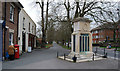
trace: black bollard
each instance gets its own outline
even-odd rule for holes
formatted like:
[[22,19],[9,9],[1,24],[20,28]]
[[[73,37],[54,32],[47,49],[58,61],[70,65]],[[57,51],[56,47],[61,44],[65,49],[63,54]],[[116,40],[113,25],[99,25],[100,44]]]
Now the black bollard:
[[57,53],[57,59],[58,57],[58,51]]
[[76,63],[77,59],[78,58],[74,55],[73,59],[72,57],[74,63]]
[[116,48],[114,51],[114,60],[116,57]]
[[64,55],[64,61],[65,59],[65,53]]
[[94,53],[93,55],[93,62],[94,60]]
[[107,52],[106,54],[106,59],[107,57]]
[[104,49],[104,57],[105,55],[105,47]]
[[96,48],[96,54],[97,52],[97,46]]

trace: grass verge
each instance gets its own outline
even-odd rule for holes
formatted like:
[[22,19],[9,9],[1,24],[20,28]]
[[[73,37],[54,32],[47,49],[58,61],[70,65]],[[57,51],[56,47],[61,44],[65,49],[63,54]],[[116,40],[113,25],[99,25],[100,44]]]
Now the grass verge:
[[[99,47],[102,48],[108,48],[106,47]],[[115,47],[110,47],[113,48],[117,48]],[[120,47],[116,47],[119,48],[120,48]]]
[[67,48],[69,47],[61,44],[58,44],[61,46],[66,49],[72,50],[71,49],[71,47]]
[[46,44],[46,47],[44,48],[49,48],[53,46],[53,44]]

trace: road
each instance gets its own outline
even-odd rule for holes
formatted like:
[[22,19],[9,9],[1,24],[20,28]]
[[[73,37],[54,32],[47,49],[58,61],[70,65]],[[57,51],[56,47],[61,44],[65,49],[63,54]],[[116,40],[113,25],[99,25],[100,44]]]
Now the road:
[[3,69],[117,69],[118,67],[118,61],[116,60],[111,59],[107,59],[96,61],[88,62],[78,63],[74,63],[66,61],[56,58],[56,54],[57,50],[58,52],[63,54],[64,53],[69,53],[70,51],[66,49],[63,48],[55,43],[53,43],[53,47],[52,47],[48,49],[37,49],[35,50],[31,53],[26,53],[19,57],[21,58],[13,61],[4,61],[3,64]]
[[[115,57],[115,53],[114,49],[105,49],[105,53],[107,53],[108,57],[113,58],[113,59],[116,58],[119,59],[120,57],[120,52],[118,51],[116,51],[116,57]],[[95,53],[96,49],[97,48],[97,53],[103,55],[104,55],[104,48],[98,48],[100,47],[93,47],[93,53],[94,51]]]
[[0,71],[2,70],[2,61],[0,61]]

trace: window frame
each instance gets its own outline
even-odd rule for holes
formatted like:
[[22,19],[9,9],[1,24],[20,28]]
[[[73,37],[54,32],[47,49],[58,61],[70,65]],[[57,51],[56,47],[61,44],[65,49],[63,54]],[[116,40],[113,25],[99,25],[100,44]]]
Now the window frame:
[[[10,21],[14,22],[14,17],[15,7],[11,2],[10,4]],[[12,8],[12,12],[11,10]]]
[[25,17],[23,17],[23,30],[25,27]]
[[13,45],[14,41],[14,33],[9,33],[9,45]]

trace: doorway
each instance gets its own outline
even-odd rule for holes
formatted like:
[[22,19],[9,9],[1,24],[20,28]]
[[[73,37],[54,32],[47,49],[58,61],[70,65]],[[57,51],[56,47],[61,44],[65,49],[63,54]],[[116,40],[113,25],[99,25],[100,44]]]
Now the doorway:
[[74,44],[76,44],[75,40],[76,42],[76,35],[73,35],[73,52],[75,52],[75,49],[76,45]]
[[25,38],[25,33],[22,33],[22,51],[25,52],[25,43],[26,45],[25,41],[26,37]]

